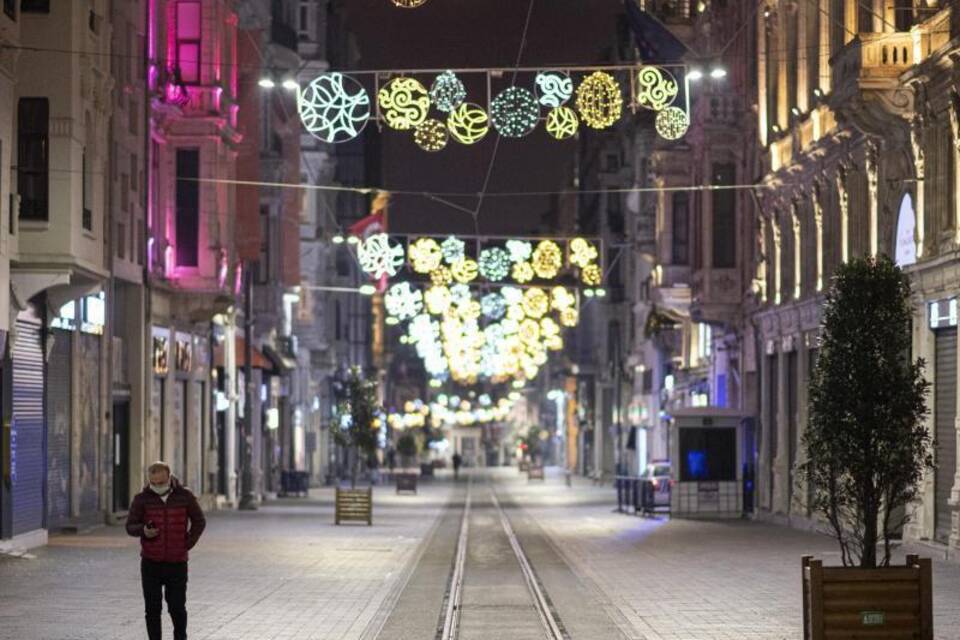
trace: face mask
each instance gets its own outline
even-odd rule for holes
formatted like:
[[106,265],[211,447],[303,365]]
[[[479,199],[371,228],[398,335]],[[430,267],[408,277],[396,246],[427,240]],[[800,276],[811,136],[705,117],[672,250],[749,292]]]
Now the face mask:
[[159,495],[163,495],[170,491],[170,484],[168,481],[167,483],[158,485],[151,483],[150,487],[153,492]]

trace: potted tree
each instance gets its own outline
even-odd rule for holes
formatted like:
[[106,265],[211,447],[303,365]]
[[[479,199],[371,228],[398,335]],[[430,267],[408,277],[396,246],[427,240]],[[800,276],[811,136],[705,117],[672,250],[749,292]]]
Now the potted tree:
[[396,450],[400,457],[400,469],[396,475],[396,492],[407,491],[417,492],[417,481],[419,476],[419,472],[411,472],[411,468],[416,464],[417,457],[419,450],[418,442],[416,436],[411,430],[406,430],[398,439],[396,445]]
[[906,566],[891,567],[891,542],[910,516],[910,504],[917,498],[919,484],[925,472],[933,467],[931,435],[925,425],[927,382],[923,376],[923,360],[910,361],[911,330],[910,283],[905,274],[887,257],[853,259],[839,268],[825,302],[819,354],[809,390],[809,421],[802,438],[807,460],[799,466],[799,478],[808,484],[811,509],[824,520],[840,548],[842,567],[823,567],[821,560],[803,558],[804,635],[806,639],[875,637],[869,633],[903,631],[902,637],[932,639],[931,561],[908,556]]
[[359,369],[354,368],[349,373],[343,383],[335,417],[337,428],[333,430],[336,442],[350,451],[350,490],[337,486],[335,505],[335,524],[339,525],[342,521],[365,521],[368,525],[372,525],[372,487],[357,489],[357,479],[361,462],[374,454],[377,447],[377,415],[381,412],[377,399],[377,384],[364,378]]

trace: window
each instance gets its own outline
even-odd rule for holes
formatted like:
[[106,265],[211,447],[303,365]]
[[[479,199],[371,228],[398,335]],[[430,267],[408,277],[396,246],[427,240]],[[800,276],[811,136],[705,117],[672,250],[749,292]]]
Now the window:
[[180,0],[177,5],[176,12],[176,57],[181,79],[184,83],[200,83],[201,19],[201,2]]
[[858,33],[870,33],[874,31],[874,12],[870,6],[863,2],[859,2],[858,5],[858,18],[857,25]]
[[138,166],[139,162],[136,153],[130,153],[130,189],[135,192],[138,190],[138,183],[137,179],[139,171]]
[[767,117],[768,139],[772,139],[776,137],[773,127],[779,124],[778,106],[779,82],[779,73],[778,52],[779,42],[774,32],[773,25],[769,25],[764,35],[765,39],[766,87],[766,111]]
[[735,481],[737,465],[736,458],[736,429],[709,427],[707,428],[684,428],[679,430],[680,470],[680,482],[698,481],[702,482]]
[[3,11],[11,20],[16,20],[16,0],[3,0]]
[[116,232],[117,236],[116,247],[116,254],[118,258],[125,259],[126,255],[126,228],[123,222],[118,222]]
[[893,9],[895,13],[894,17],[896,30],[902,32],[909,31],[914,21],[914,15],[913,0],[895,0]]
[[26,13],[50,13],[50,0],[21,0],[21,12]]
[[806,12],[807,63],[808,97],[808,104],[815,104],[814,91],[819,87],[821,55],[820,26],[821,14],[819,10],[809,7]]
[[130,208],[129,191],[129,177],[126,173],[122,173],[120,177],[120,198],[121,210],[124,212],[129,212]]
[[846,42],[845,13],[846,0],[832,0],[832,4],[830,14],[830,56],[834,55],[842,49]]
[[[731,268],[736,266],[736,192],[731,189],[723,189],[712,192],[713,218],[713,268]],[[713,185],[732,185],[735,180],[735,167],[732,163],[714,164],[713,171]]]
[[256,271],[256,282],[259,284],[268,284],[270,276],[270,208],[266,205],[261,205],[260,210],[259,222],[260,232],[260,248]]
[[199,148],[180,148],[176,154],[176,238],[176,265],[186,267],[197,267],[199,263],[199,182]]
[[47,220],[49,203],[49,101],[45,98],[21,98],[18,104],[18,153],[17,160],[18,192],[21,198],[20,217],[24,219],[39,220]]
[[[787,78],[787,103],[789,109],[797,106],[797,95],[798,61],[799,53],[798,49],[799,27],[798,10],[785,11],[786,44],[784,54],[787,58],[786,70]],[[808,49],[811,54],[816,52]]]
[[672,209],[672,264],[679,265],[689,265],[689,194],[685,192],[675,192],[673,196]]

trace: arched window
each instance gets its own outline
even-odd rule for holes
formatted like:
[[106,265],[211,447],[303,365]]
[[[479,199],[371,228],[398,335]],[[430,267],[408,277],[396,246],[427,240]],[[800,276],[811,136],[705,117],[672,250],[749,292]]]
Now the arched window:
[[902,197],[898,211],[894,252],[896,264],[902,267],[915,264],[917,259],[916,252],[915,230],[916,220],[911,194],[906,192]]

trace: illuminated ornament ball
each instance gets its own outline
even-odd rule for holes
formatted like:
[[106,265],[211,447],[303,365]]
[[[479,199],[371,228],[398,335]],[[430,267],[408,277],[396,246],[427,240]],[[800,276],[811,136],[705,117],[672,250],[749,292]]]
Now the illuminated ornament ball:
[[535,276],[534,267],[528,262],[524,261],[515,264],[512,269],[511,276],[517,283],[524,284],[530,282]]
[[506,278],[510,273],[511,265],[510,256],[506,249],[497,247],[483,249],[480,253],[478,261],[480,274],[489,281],[494,282],[499,282]]
[[448,70],[438,75],[430,89],[430,97],[435,107],[440,111],[446,113],[450,113],[463,103],[467,94],[466,89],[463,83],[456,75],[453,71]]
[[391,80],[381,88],[378,94],[378,100],[381,113],[386,121],[387,125],[396,130],[408,130],[413,129],[424,122],[427,118],[430,106],[430,97],[425,87],[416,78],[400,77]]
[[536,91],[538,102],[544,106],[554,108],[559,107],[568,102],[573,94],[573,81],[567,73],[559,71],[544,71],[537,74],[535,78]]
[[548,279],[555,278],[563,264],[563,257],[562,252],[557,244],[550,240],[544,240],[539,243],[533,253],[532,260],[532,266],[534,271],[539,278]]
[[465,145],[475,144],[486,136],[490,128],[490,118],[481,106],[471,103],[464,103],[451,112],[447,120],[447,124],[451,137],[458,142]]
[[355,138],[360,134],[370,119],[371,111],[371,102],[367,91],[355,80],[340,73],[325,73],[312,80],[299,95],[297,103],[298,111],[301,121],[307,132],[324,142],[332,144],[346,142]]
[[433,271],[439,267],[443,258],[441,247],[433,238],[419,238],[408,246],[408,258],[414,271],[421,274],[427,274]]
[[514,86],[506,89],[493,99],[490,108],[490,118],[495,129],[503,136],[509,138],[520,138],[526,136],[534,130],[539,120],[540,110],[536,97],[529,90]]
[[430,276],[431,283],[436,286],[444,286],[448,285],[452,282],[453,278],[451,270],[445,266],[441,266],[431,271]]
[[585,267],[597,259],[598,255],[597,249],[586,240],[582,238],[575,238],[569,242],[569,262],[576,266]]
[[581,279],[586,286],[599,286],[602,282],[602,273],[600,267],[595,264],[589,264],[581,270]]
[[569,307],[560,311],[559,315],[561,324],[566,327],[575,327],[579,321],[579,313],[577,309],[573,307]]
[[434,119],[427,119],[415,128],[414,139],[415,143],[422,149],[429,152],[437,152],[443,150],[447,145],[449,137],[448,131],[445,125],[441,121]]
[[645,66],[637,72],[636,94],[635,99],[637,104],[649,110],[660,111],[669,106],[674,102],[678,94],[679,86],[674,77],[667,71],[655,66]]
[[546,121],[546,129],[549,135],[558,140],[563,140],[571,138],[577,133],[579,126],[579,120],[576,114],[571,108],[562,106],[553,109],[548,113]]
[[441,249],[444,261],[448,264],[453,264],[465,256],[465,242],[453,236],[450,236],[441,243]]
[[468,258],[462,258],[452,265],[451,271],[455,280],[462,284],[467,284],[476,279],[479,273],[479,266],[475,260]]
[[655,127],[658,134],[666,140],[677,140],[683,137],[689,128],[689,119],[685,111],[678,107],[668,107],[657,114],[655,121]]
[[450,287],[451,299],[454,304],[460,305],[468,303],[471,300],[470,287],[464,284],[457,284]]
[[575,296],[568,290],[564,287],[558,286],[551,289],[551,306],[553,309],[560,310],[566,309],[572,307],[576,302]]
[[377,279],[387,276],[395,276],[404,262],[404,251],[401,245],[391,243],[387,234],[375,234],[368,238],[359,245],[358,252],[358,258],[360,265],[364,272]]
[[417,8],[425,4],[428,0],[390,0],[394,5],[401,8]]
[[595,129],[604,129],[613,125],[622,116],[623,100],[620,87],[615,78],[606,72],[597,71],[585,78],[577,90],[576,105],[583,121],[588,126]]
[[384,297],[384,304],[388,314],[401,320],[405,320],[413,317],[419,314],[423,307],[423,294],[418,290],[412,289],[408,282],[402,282],[391,286]]
[[530,242],[521,240],[508,240],[506,244],[507,251],[509,252],[511,260],[516,263],[522,262],[528,260],[532,254],[532,246]]
[[452,297],[449,289],[445,286],[433,286],[427,290],[424,295],[424,299],[426,306],[428,312],[434,315],[440,315],[446,312],[450,307],[452,303]]

